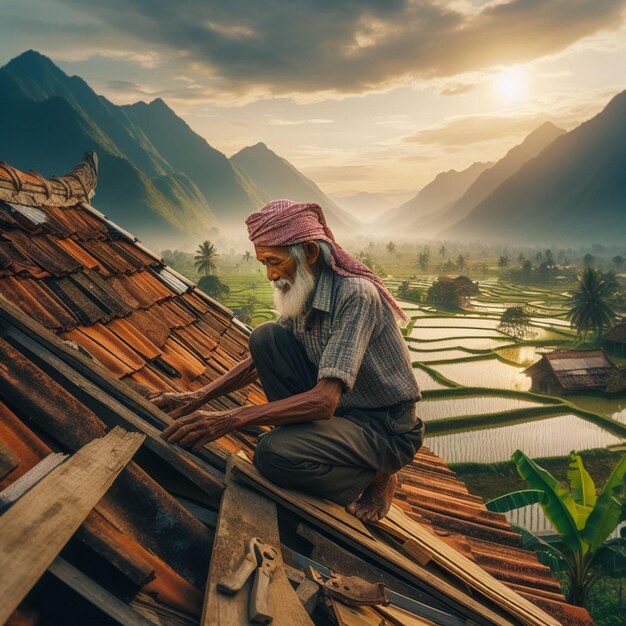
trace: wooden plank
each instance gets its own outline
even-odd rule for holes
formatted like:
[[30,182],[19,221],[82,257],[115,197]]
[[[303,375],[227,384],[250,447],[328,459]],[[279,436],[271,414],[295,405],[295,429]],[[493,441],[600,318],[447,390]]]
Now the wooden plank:
[[339,626],[384,626],[386,623],[384,618],[371,607],[367,606],[348,606],[331,597],[331,605],[336,619]]
[[205,603],[201,624],[205,626],[248,626],[248,600],[252,585],[252,576],[237,594],[229,596],[217,592],[217,582],[234,571],[244,558],[249,540],[254,536],[277,548],[279,565],[275,571],[269,586],[270,606],[274,617],[272,626],[314,625],[290,584],[283,567],[275,503],[232,479],[230,465],[226,475],[227,487],[222,498],[205,597]]
[[438,626],[436,622],[415,615],[398,607],[389,605],[387,606],[376,606],[376,611],[393,624],[399,626]]
[[425,587],[438,598],[446,599],[473,619],[482,623],[493,623],[502,626],[511,626],[512,622],[478,600],[473,598],[448,582],[431,569],[424,568],[386,544],[361,534],[352,532],[350,528],[324,512],[322,507],[314,508],[304,505],[302,501],[294,500],[292,491],[285,490],[267,480],[249,463],[237,457],[230,456],[235,476],[302,516],[310,522],[341,537],[343,541],[352,547],[363,552],[375,560],[383,559],[386,566],[392,570],[417,582],[421,587]]
[[68,458],[68,455],[61,453],[51,453],[33,467],[1,492],[0,493],[0,513],[7,509],[30,489],[64,461]]
[[455,550],[438,537],[429,532],[418,523],[410,518],[399,508],[393,505],[386,518],[376,523],[383,529],[390,525],[395,525],[394,532],[403,531],[407,538],[407,542],[412,541],[415,548],[422,554],[429,554],[433,561],[485,597],[500,606],[523,623],[535,626],[558,626],[558,622],[542,610],[493,577],[475,563]]
[[154,626],[152,623],[121,600],[87,576],[82,572],[60,557],[57,557],[49,567],[48,572],[58,579],[122,626]]
[[[19,342],[21,346],[53,368],[56,376],[60,375],[95,400],[107,407],[114,420],[101,412],[99,417],[110,426],[119,425],[127,429],[138,430],[146,435],[146,447],[182,474],[203,491],[211,495],[219,495],[224,487],[221,477],[221,473],[201,459],[184,449],[164,441],[160,436],[160,430],[150,423],[139,417],[131,410],[85,377],[52,352],[18,329],[8,329],[7,335]],[[133,390],[127,386],[128,390]]]
[[104,437],[88,443],[66,462],[56,468],[20,499],[5,513],[0,517],[0,623],[4,623],[48,567],[129,461],[144,440],[144,435],[137,433],[129,433],[120,428],[115,428]]

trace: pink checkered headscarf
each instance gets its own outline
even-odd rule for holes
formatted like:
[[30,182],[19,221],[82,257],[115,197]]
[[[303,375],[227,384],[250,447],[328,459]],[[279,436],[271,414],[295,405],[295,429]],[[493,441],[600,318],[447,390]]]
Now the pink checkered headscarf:
[[342,276],[362,277],[371,281],[378,289],[382,298],[391,306],[396,317],[404,322],[408,319],[380,278],[364,264],[349,254],[337,243],[332,232],[327,224],[322,208],[317,203],[299,203],[286,199],[279,199],[268,203],[245,220],[248,228],[249,239],[256,245],[273,247],[286,246],[313,240],[324,240],[332,247],[331,264],[333,271]]

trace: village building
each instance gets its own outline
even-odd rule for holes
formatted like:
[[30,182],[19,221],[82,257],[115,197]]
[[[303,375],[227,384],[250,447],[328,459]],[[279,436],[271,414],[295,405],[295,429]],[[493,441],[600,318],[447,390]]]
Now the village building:
[[626,356],[626,320],[622,320],[607,331],[604,337],[603,344],[609,352],[614,352],[614,353],[622,356]]
[[617,391],[620,384],[615,382],[621,380],[621,374],[619,370],[607,356],[603,349],[597,350],[556,350],[547,354],[543,354],[540,360],[524,370],[525,374],[531,378],[532,382],[531,390],[538,393],[543,393],[551,395],[561,395],[574,392],[588,390]]
[[[149,390],[194,390],[215,379],[248,355],[249,329],[234,318],[231,311],[207,296],[91,205],[97,181],[97,158],[89,154],[68,176],[47,179],[0,162],[0,623],[54,626],[104,624],[182,626],[248,624],[250,583],[232,596],[219,592],[241,563],[255,536],[265,543],[264,564],[271,552],[273,569],[269,585],[261,588],[257,609],[270,611],[276,626],[335,624],[480,624],[551,626],[592,626],[588,611],[567,603],[554,576],[522,542],[503,514],[488,511],[479,497],[472,495],[444,462],[424,446],[402,471],[390,516],[370,527],[327,501],[277,487],[257,474],[251,462],[259,429],[234,432],[196,453],[167,443],[158,435],[172,420],[144,397]],[[256,384],[209,403],[215,410],[265,400],[261,387]]]

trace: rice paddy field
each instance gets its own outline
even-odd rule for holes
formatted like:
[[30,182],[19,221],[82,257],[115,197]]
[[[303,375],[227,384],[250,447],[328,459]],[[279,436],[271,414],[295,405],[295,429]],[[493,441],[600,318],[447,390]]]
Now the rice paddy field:
[[[490,464],[509,460],[516,448],[535,458],[567,456],[571,450],[581,451],[623,445],[626,429],[613,427],[615,423],[626,424],[626,395],[617,396],[580,394],[558,398],[530,393],[531,381],[523,370],[541,358],[542,353],[560,347],[575,347],[577,339],[565,316],[567,294],[534,288],[527,291],[499,280],[488,280],[480,283],[480,295],[472,299],[466,309],[453,313],[443,313],[415,303],[403,303],[404,310],[412,319],[406,336],[417,377],[424,397],[419,407],[427,429],[426,445],[462,473],[463,463]],[[524,303],[531,313],[531,333],[525,341],[518,341],[499,330],[499,318],[505,308]],[[551,532],[551,527],[539,506],[533,506],[508,514],[511,520],[537,532]],[[432,282],[433,278],[422,282],[422,289]]]

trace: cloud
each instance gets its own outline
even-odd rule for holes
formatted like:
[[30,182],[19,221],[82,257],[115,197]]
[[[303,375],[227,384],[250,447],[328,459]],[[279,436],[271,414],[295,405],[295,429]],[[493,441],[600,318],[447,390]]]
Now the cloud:
[[509,117],[479,116],[474,115],[453,118],[443,123],[419,131],[410,136],[404,138],[404,142],[426,145],[438,145],[444,147],[460,147],[529,133],[547,120],[547,115],[528,115],[517,117]]
[[[559,52],[587,37],[618,28],[623,20],[624,0],[498,0],[487,3],[426,1],[422,0],[346,0],[339,2],[312,0],[234,0],[184,0],[174,3],[163,0],[92,0],[88,5],[89,13],[117,32],[123,32],[153,48],[160,48],[162,56],[172,55],[181,73],[189,73],[189,68],[205,76],[214,90],[239,94],[253,90],[270,94],[316,93],[321,92],[354,93],[383,88],[403,82],[454,76],[463,73],[529,61]],[[449,96],[469,87],[458,85],[445,88]],[[64,0],[78,9],[85,10],[84,0]]]
[[332,124],[335,120],[331,119],[321,118],[315,118],[299,120],[291,120],[279,118],[271,118],[269,124],[275,126],[290,126],[295,125],[318,124]]
[[445,87],[439,93],[444,96],[452,96],[461,95],[469,92],[474,89],[475,85],[474,84],[456,83],[452,83]]

